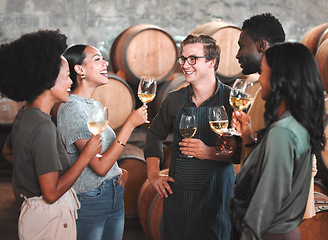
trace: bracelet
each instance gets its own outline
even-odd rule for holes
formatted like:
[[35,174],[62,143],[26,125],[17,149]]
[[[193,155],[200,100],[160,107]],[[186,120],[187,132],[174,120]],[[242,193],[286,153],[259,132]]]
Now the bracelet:
[[117,144],[118,143],[124,147],[125,147],[125,143],[124,145],[121,141],[117,140]]

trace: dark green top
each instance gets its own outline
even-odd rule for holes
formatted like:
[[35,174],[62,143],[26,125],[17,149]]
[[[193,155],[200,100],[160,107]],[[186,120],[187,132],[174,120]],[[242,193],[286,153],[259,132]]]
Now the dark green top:
[[297,227],[302,221],[307,202],[312,172],[312,158],[309,135],[306,129],[293,118],[289,112],[285,112],[279,120],[271,125],[261,142],[246,159],[240,171],[236,177],[236,181],[235,196],[231,204],[232,222],[240,233],[240,239],[262,239],[263,235],[267,233],[286,233]]
[[54,171],[58,171],[60,175],[69,168],[69,159],[60,137],[54,124],[51,120],[51,117],[37,108],[29,108],[25,110],[20,109],[13,123],[12,130],[7,139],[6,145],[13,150],[14,164],[14,180],[19,194],[21,193],[28,198],[42,195],[38,180],[38,176]]

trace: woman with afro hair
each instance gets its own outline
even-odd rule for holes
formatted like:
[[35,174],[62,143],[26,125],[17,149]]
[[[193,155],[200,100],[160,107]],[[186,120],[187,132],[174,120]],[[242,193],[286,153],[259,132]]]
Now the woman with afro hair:
[[72,186],[89,162],[101,149],[101,144],[99,136],[92,136],[78,160],[70,167],[69,159],[55,125],[51,120],[50,112],[55,103],[67,102],[72,81],[69,76],[69,69],[68,62],[62,55],[67,46],[66,41],[66,36],[57,31],[45,30],[26,34],[11,43],[0,45],[0,92],[15,101],[26,101],[26,105],[18,112],[12,126],[12,130],[7,139],[2,152],[6,159],[13,159],[13,178],[18,192],[23,199],[18,225],[19,239],[76,239],[76,228],[75,221],[77,214],[76,212],[80,205]]
[[314,57],[307,47],[300,43],[281,43],[271,47],[266,51],[261,64],[261,74],[259,80],[262,88],[261,97],[266,100],[264,117],[266,127],[258,132],[258,140],[254,141],[250,127],[250,120],[247,114],[240,112],[234,112],[232,121],[234,126],[241,131],[245,146],[249,154],[236,178],[235,196],[231,202],[231,219],[233,226],[233,239],[261,239],[265,240],[278,239],[301,240],[298,225],[302,222],[307,203],[312,172],[313,153],[324,148],[326,141],[324,131],[325,108],[324,103],[324,92],[318,67]]

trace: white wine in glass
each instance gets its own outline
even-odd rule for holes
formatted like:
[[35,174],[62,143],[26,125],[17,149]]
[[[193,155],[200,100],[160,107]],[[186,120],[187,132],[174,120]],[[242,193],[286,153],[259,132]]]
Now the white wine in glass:
[[[150,102],[155,98],[156,94],[157,86],[157,82],[155,78],[148,77],[146,76],[142,76],[138,86],[138,97],[144,105]],[[145,123],[149,123],[148,119]]]
[[224,129],[227,129],[228,127],[228,120],[221,120],[217,121],[213,120],[215,121],[209,121],[210,126],[213,131],[218,134],[220,134],[224,133]]
[[[230,92],[230,95],[229,100],[230,104],[235,111],[242,111],[246,109],[253,103],[254,99],[254,93],[253,82],[250,81],[246,79],[237,79],[234,83]],[[231,128],[227,130],[233,135],[240,136],[241,134],[233,128]]]
[[237,79],[234,83],[230,93],[230,96],[229,101],[234,110],[238,111],[242,111],[248,108],[252,103],[254,99],[253,84],[253,83],[246,79]]
[[[106,107],[95,106],[91,108],[90,109],[88,113],[88,120],[87,124],[89,129],[92,134],[97,135],[102,133],[106,128],[108,124],[108,108]],[[102,157],[102,155],[101,154],[97,154],[96,157]]]
[[[197,130],[197,124],[196,117],[193,115],[189,115],[185,113],[184,112],[181,116],[179,127],[179,130],[181,134],[184,138],[192,138],[195,134]],[[192,158],[193,156],[190,155],[180,154],[180,157]]]
[[[227,130],[229,124],[228,119],[227,113],[224,107],[225,106],[219,106],[217,107],[210,107],[209,110],[208,118],[209,120],[209,124],[212,130],[213,131],[217,134],[221,135],[222,136],[225,131],[226,130]],[[218,155],[226,153],[232,153],[232,151],[228,150],[222,144],[222,149],[220,153],[218,151],[217,154]],[[217,152],[218,150],[218,146],[217,148]]]

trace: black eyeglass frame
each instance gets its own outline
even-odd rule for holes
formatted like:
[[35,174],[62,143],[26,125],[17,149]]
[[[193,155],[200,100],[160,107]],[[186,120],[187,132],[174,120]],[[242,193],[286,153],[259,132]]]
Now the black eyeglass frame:
[[[197,61],[196,62],[197,58],[207,58],[207,56],[188,56],[186,59],[184,56],[180,56],[179,58],[178,56],[178,60],[177,58],[179,64],[182,65],[184,65],[186,60],[187,60],[188,64],[191,65],[195,65]],[[190,63],[189,59],[191,58],[194,58],[195,60],[195,62],[194,63]]]

